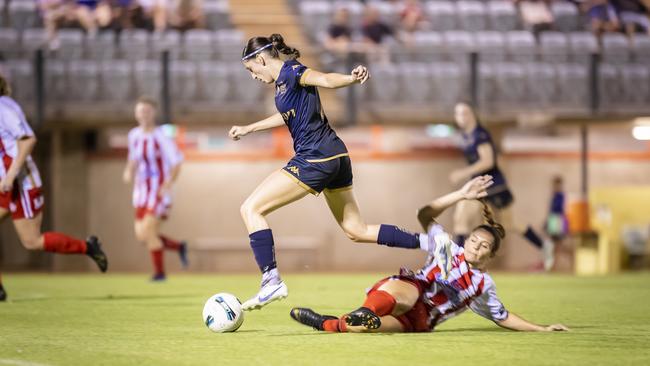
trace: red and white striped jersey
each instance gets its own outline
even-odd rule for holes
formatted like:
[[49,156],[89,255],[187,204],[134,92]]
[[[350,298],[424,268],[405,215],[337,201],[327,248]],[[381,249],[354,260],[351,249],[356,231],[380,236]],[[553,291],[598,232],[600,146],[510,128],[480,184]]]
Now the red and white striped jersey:
[[[18,154],[18,148],[17,141],[23,138],[34,136],[34,132],[29,125],[21,108],[13,99],[7,96],[2,96],[0,99],[0,162],[0,179],[5,177],[13,161]],[[27,191],[31,189],[41,187],[42,183],[39,172],[30,154],[26,160],[15,181],[23,191]]]
[[436,247],[435,253],[437,257],[429,265],[417,272],[416,278],[427,283],[429,287],[424,291],[423,300],[430,308],[431,324],[433,328],[442,322],[463,312],[469,308],[479,315],[493,321],[501,321],[507,318],[508,312],[497,296],[496,291],[496,285],[489,274],[469,266],[465,259],[464,249],[451,241],[441,225],[435,224],[429,231],[429,236],[433,236]]
[[128,144],[129,148],[128,157],[129,161],[136,161],[136,172],[134,181],[133,204],[136,207],[148,207],[153,208],[161,202],[167,205],[171,204],[171,195],[166,195],[160,198],[158,193],[161,186],[169,176],[172,169],[183,161],[183,156],[172,139],[165,135],[161,127],[156,127],[151,133],[144,132],[142,128],[136,127],[131,130],[128,135]]

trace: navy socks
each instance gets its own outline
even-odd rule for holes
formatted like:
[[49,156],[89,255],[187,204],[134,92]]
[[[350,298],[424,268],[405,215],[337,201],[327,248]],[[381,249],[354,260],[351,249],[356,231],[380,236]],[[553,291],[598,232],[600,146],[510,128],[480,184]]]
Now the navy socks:
[[274,243],[271,229],[265,229],[252,233],[249,235],[251,247],[254,253],[255,259],[262,273],[266,272],[277,267],[275,258]]
[[378,244],[393,247],[412,249],[420,249],[420,243],[419,234],[409,232],[393,225],[388,225],[382,224],[380,227],[378,238],[377,240]]
[[543,241],[542,240],[535,232],[532,228],[532,227],[528,226],[526,231],[524,232],[523,236],[536,247],[539,249],[541,249],[543,245]]

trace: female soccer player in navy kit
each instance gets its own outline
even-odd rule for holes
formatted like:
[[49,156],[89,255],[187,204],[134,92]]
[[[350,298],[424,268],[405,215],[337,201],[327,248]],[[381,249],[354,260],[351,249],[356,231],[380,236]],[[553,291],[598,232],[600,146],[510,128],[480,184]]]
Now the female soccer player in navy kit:
[[176,251],[179,255],[183,266],[187,267],[186,243],[174,240],[159,233],[161,221],[167,218],[171,203],[171,189],[179,174],[183,157],[176,145],[170,138],[165,135],[161,128],[156,126],[156,103],[152,98],[142,97],[137,102],[135,108],[135,115],[138,125],[129,132],[128,143],[129,148],[127,165],[124,171],[123,178],[124,182],[128,184],[134,181],[133,194],[133,202],[135,210],[135,219],[134,228],[137,240],[145,244],[150,251],[154,270],[152,281],[162,281],[166,279],[163,263],[163,250],[169,250]]
[[366,299],[361,307],[340,317],[319,314],[307,308],[293,308],[290,314],[296,321],[322,331],[341,332],[431,332],[439,324],[462,313],[468,309],[506,329],[521,331],[568,331],[567,327],[561,324],[541,325],[530,322],[507,310],[497,295],[495,283],[486,270],[486,266],[499,248],[501,240],[505,235],[503,227],[494,221],[488,208],[484,212],[485,223],[473,229],[463,248],[453,242],[442,226],[435,222],[435,218],[448,208],[459,202],[481,198],[487,196],[486,189],[493,183],[489,175],[477,177],[466,183],[461,189],[438,198],[419,211],[418,219],[428,233],[429,243],[434,248],[432,260],[416,273],[403,269],[397,275],[382,279],[367,291]]
[[[99,241],[94,235],[85,240],[74,238],[62,233],[41,231],[42,215],[44,200],[42,193],[42,182],[37,168],[31,156],[32,151],[36,143],[36,138],[21,108],[10,96],[11,90],[6,80],[0,75],[0,220],[10,215],[19,238],[23,246],[29,250],[39,250],[62,254],[85,254],[92,258],[103,273],[107,270],[108,263]],[[0,281],[0,301],[6,299],[6,294]]]
[[[458,103],[455,107],[455,120],[462,133],[462,149],[469,166],[456,170],[450,174],[450,180],[455,184],[459,184],[479,175],[487,174],[492,175],[495,183],[489,190],[486,199],[501,217],[501,221],[505,223],[512,223],[509,210],[514,199],[507,185],[505,177],[499,168],[497,160],[497,150],[489,132],[479,123],[471,107],[465,103]],[[456,242],[461,246],[473,225],[472,220],[479,216],[479,209],[473,201],[462,201],[458,205],[454,214],[454,231],[457,237]],[[549,240],[542,240],[529,224],[524,230],[518,230],[529,242],[542,251],[544,258],[545,268],[553,265],[553,243]]]
[[316,194],[324,192],[325,199],[339,225],[353,241],[407,248],[421,248],[421,235],[409,233],[392,225],[369,225],[362,219],[352,188],[352,169],[346,146],[329,125],[321,105],[317,87],[338,88],[364,83],[370,76],[365,66],[358,66],[348,75],[333,73],[322,73],[308,68],[296,60],[300,55],[298,51],[287,46],[281,35],[275,34],[269,37],[255,37],[249,40],[242,53],[242,62],[253,78],[268,84],[275,83],[275,104],[279,112],[258,122],[245,126],[233,126],[229,133],[232,139],[237,140],[252,132],[287,125],[293,138],[295,155],[284,168],[271,174],[248,198],[241,207],[241,214],[246,225],[257,264],[263,274],[261,288],[258,294],[244,303],[243,308],[247,310],[260,308],[272,301],[286,297],[288,293],[287,287],[282,281],[276,266],[273,237],[265,216],[281,207],[304,197],[309,193]]

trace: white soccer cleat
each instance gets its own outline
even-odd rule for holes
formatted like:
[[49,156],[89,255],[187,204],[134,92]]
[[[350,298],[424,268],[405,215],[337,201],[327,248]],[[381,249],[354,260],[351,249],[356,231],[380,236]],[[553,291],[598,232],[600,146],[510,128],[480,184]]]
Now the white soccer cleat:
[[554,250],[555,244],[551,239],[547,239],[543,241],[542,251],[543,257],[543,262],[545,271],[549,271],[553,268],[554,264]]
[[263,285],[259,292],[253,297],[243,303],[242,306],[243,310],[249,311],[253,310],[260,309],[266,305],[274,301],[283,299],[288,296],[288,288],[282,280],[281,282],[274,284],[268,283]]

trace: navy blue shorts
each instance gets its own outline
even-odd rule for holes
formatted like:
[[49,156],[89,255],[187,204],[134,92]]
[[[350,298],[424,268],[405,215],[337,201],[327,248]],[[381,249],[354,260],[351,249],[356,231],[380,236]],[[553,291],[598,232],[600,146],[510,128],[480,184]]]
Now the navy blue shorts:
[[502,209],[508,207],[515,200],[511,192],[508,188],[503,189],[505,190],[500,190],[491,194],[490,189],[488,189],[488,196],[484,198],[493,206],[498,209]]
[[296,156],[291,159],[283,169],[289,175],[296,180],[302,186],[314,194],[318,194],[325,189],[331,190],[351,187],[353,180],[353,176],[350,158],[346,155],[323,159],[306,159],[300,156]]

